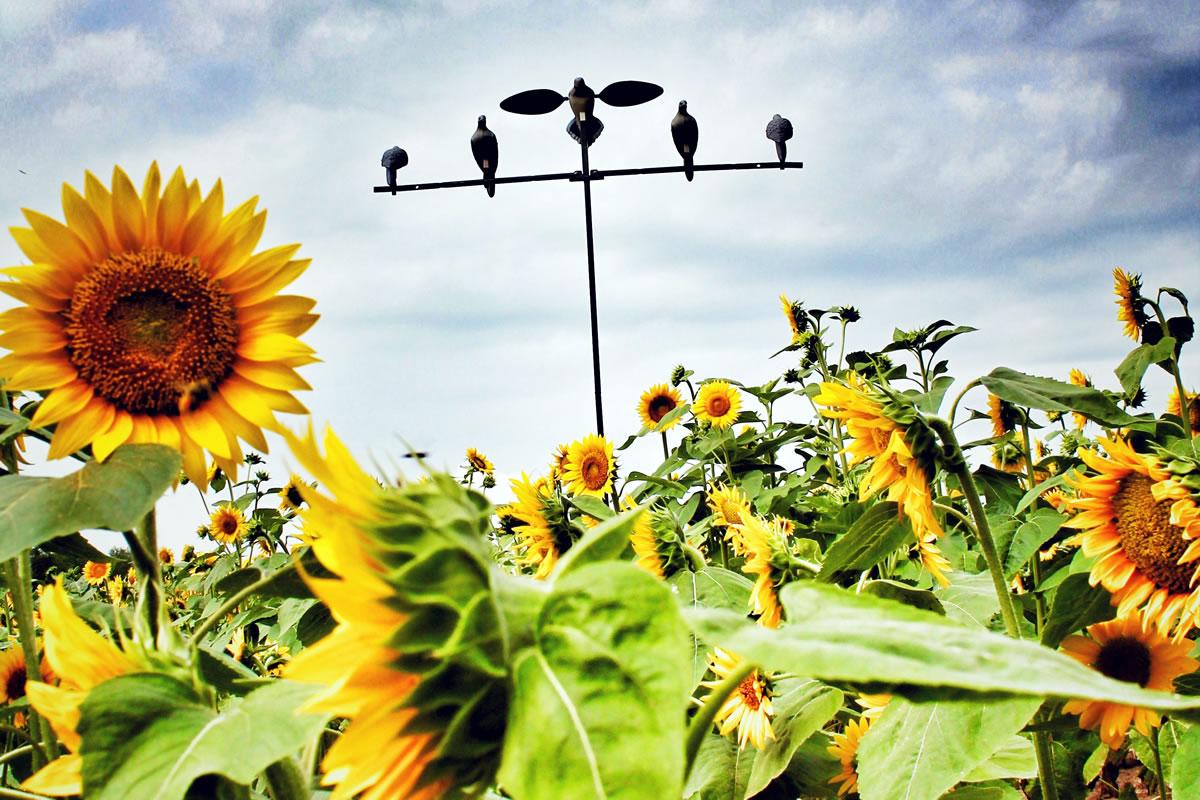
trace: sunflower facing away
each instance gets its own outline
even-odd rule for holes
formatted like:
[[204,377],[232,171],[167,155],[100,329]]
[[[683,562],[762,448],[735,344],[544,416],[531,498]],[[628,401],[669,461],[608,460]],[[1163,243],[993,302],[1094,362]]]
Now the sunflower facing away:
[[779,297],[782,308],[791,330],[793,344],[799,339],[805,328],[801,323],[802,317],[798,316],[797,312],[799,304],[789,300],[786,295],[782,294]]
[[1078,495],[1064,503],[1075,514],[1065,525],[1081,531],[1079,541],[1085,556],[1097,558],[1089,577],[1092,585],[1101,584],[1110,592],[1120,618],[1141,609],[1147,626],[1166,636],[1174,629],[1177,642],[1196,625],[1200,609],[1200,589],[1196,588],[1197,569],[1189,561],[1200,557],[1200,546],[1189,554],[1189,540],[1200,540],[1200,515],[1186,490],[1171,478],[1154,457],[1136,453],[1126,441],[1116,438],[1099,440],[1107,457],[1086,449],[1078,451],[1081,459],[1097,474],[1067,479]]
[[[1092,387],[1093,383],[1090,377],[1079,369],[1072,368],[1069,373],[1069,382],[1073,385],[1088,388]],[[1086,416],[1077,412],[1071,412],[1077,429],[1083,429],[1088,421]]]
[[248,528],[242,511],[227,502],[218,505],[211,515],[209,527],[209,533],[215,540],[224,544],[229,544],[237,541],[247,534]]
[[1113,269],[1114,289],[1118,311],[1118,320],[1124,324],[1123,333],[1135,341],[1139,341],[1141,328],[1148,321],[1142,304],[1141,291],[1141,276],[1137,274],[1131,274],[1118,267]]
[[[775,737],[770,718],[774,715],[770,682],[756,669],[741,681],[736,691],[732,692],[718,710],[714,720],[722,737],[736,730],[739,749],[744,749],[748,743],[762,751]],[[709,667],[715,676],[714,680],[701,682],[701,686],[715,690],[728,675],[737,669],[741,660],[738,656],[716,647],[709,657]]]
[[[1064,640],[1061,649],[1083,664],[1113,679],[1137,684],[1143,688],[1171,692],[1175,678],[1193,672],[1200,666],[1200,662],[1187,656],[1193,645],[1190,641],[1173,642],[1144,627],[1141,614],[1135,611],[1128,615],[1087,627],[1087,636],[1073,635]],[[1073,700],[1064,705],[1064,713],[1080,715],[1080,729],[1096,729],[1102,741],[1111,749],[1119,749],[1131,724],[1144,736],[1150,737],[1152,727],[1161,725],[1161,713],[1152,710],[1102,701]]]
[[612,479],[615,472],[612,443],[602,436],[591,434],[581,440],[573,442],[569,445],[566,461],[563,469],[562,480],[568,491],[577,494],[602,496],[612,491]]
[[78,752],[82,740],[76,729],[80,719],[80,706],[92,688],[107,680],[140,670],[139,664],[110,641],[98,634],[74,613],[70,599],[60,579],[58,583],[47,587],[42,596],[41,609],[44,633],[45,659],[61,683],[57,687],[40,681],[26,681],[26,691],[32,706],[48,721],[61,742],[69,752],[48,764],[21,785],[25,790],[56,797],[82,794],[82,758]]
[[741,399],[737,389],[726,381],[712,380],[702,385],[692,406],[693,413],[700,421],[709,423],[715,428],[722,429],[730,427],[737,419],[741,404]]
[[750,513],[740,525],[734,527],[733,539],[735,543],[735,551],[745,554],[746,560],[742,572],[755,576],[756,580],[750,599],[750,611],[758,616],[758,623],[764,627],[777,628],[783,615],[777,592],[777,585],[782,579],[780,567],[787,564],[788,556],[787,540],[789,533],[781,521],[766,521]]
[[88,584],[95,586],[102,585],[109,575],[111,571],[111,564],[107,562],[98,562],[86,561],[83,570],[83,576]]
[[994,438],[1000,438],[1013,431],[1020,420],[1020,416],[1015,406],[993,394],[988,394],[989,416],[992,423],[992,434]]
[[[1191,435],[1200,435],[1200,395],[1187,391],[1188,412]],[[1178,388],[1172,390],[1168,399],[1167,414],[1182,418],[1182,408]]]
[[842,733],[832,734],[833,743],[829,746],[828,751],[840,760],[841,772],[829,780],[830,784],[839,784],[837,793],[839,797],[857,791],[858,786],[857,763],[857,751],[862,738],[870,728],[871,718],[864,714],[863,718],[849,721]]
[[30,209],[23,212],[30,227],[10,229],[18,245],[33,264],[3,269],[10,278],[0,289],[23,304],[0,314],[0,345],[12,352],[0,360],[0,373],[9,389],[48,392],[33,418],[33,426],[57,425],[49,455],[61,459],[88,445],[100,461],[125,442],[161,443],[181,450],[186,475],[197,484],[204,480],[207,450],[232,476],[242,456],[239,438],[262,452],[268,448],[261,429],[277,429],[276,412],[308,413],[290,392],[310,388],[294,369],[314,361],[314,351],[298,339],[316,320],[311,299],[277,293],[304,272],[310,260],[293,258],[300,245],[286,245],[254,253],[267,218],[254,197],[226,214],[221,180],[203,197],[197,180],[189,183],[178,168],[163,188],[157,164],[151,164],[140,195],[124,171],[115,166],[110,189],[86,172],[84,195],[64,183],[62,197],[66,225]]
[[[682,403],[682,398],[678,390],[666,384],[657,384],[649,388],[641,395],[638,406],[638,412],[645,427],[650,428],[655,428],[663,418]],[[677,424],[678,419],[664,426],[663,430],[667,430]]]

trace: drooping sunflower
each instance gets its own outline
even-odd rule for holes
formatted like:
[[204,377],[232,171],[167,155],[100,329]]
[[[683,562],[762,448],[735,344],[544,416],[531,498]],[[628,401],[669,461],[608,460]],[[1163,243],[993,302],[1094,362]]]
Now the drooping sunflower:
[[1123,334],[1137,342],[1140,337],[1140,332],[1147,319],[1142,302],[1141,290],[1142,282],[1140,274],[1131,274],[1116,266],[1112,273],[1114,281],[1114,291],[1118,308],[1118,321],[1124,323]]
[[1101,584],[1110,592],[1119,617],[1125,617],[1141,609],[1147,626],[1166,636],[1174,629],[1176,641],[1183,638],[1196,624],[1200,609],[1200,588],[1196,588],[1196,567],[1184,560],[1191,540],[1200,539],[1200,515],[1185,513],[1196,507],[1188,495],[1153,456],[1138,454],[1125,440],[1110,437],[1099,442],[1107,457],[1083,448],[1078,455],[1096,474],[1067,478],[1078,496],[1064,503],[1075,515],[1064,525],[1081,531],[1079,542],[1085,555],[1097,559],[1091,570],[1090,583]]
[[871,727],[871,719],[864,714],[863,718],[848,721],[842,733],[832,734],[832,743],[828,748],[828,752],[838,758],[841,764],[841,772],[829,780],[829,784],[839,784],[837,793],[840,797],[856,791],[858,787],[857,762],[857,752],[862,738]]
[[569,445],[565,443],[561,443],[556,448],[551,460],[549,477],[552,481],[561,482],[563,474],[565,470],[569,454]]
[[994,438],[1000,438],[1013,431],[1020,420],[1020,414],[1015,406],[995,395],[989,393],[988,398],[989,417],[992,423],[992,434]]
[[111,571],[111,564],[108,562],[93,562],[89,560],[85,562],[83,569],[83,576],[88,584],[95,586],[102,585],[109,575]]
[[562,554],[568,550],[573,542],[568,521],[558,500],[548,477],[542,477],[532,480],[523,472],[521,477],[510,481],[515,498],[514,502],[498,510],[499,514],[518,520],[523,524],[513,526],[513,533],[517,539],[518,549],[522,552],[517,563],[535,570],[535,579],[545,579],[550,575]]
[[1022,474],[1026,472],[1026,460],[1022,449],[1010,441],[1002,441],[992,446],[991,459],[993,466],[1002,471],[1014,474]]
[[755,577],[756,581],[750,597],[750,611],[757,615],[759,624],[770,629],[778,627],[782,617],[782,609],[778,596],[778,588],[785,580],[784,572],[790,559],[787,542],[789,534],[780,520],[767,521],[749,513],[741,524],[732,528],[736,551],[743,553],[747,557],[742,571]]
[[478,450],[474,448],[468,448],[466,452],[466,459],[469,469],[486,474],[491,474],[494,470],[494,466],[492,462]]
[[950,580],[945,574],[952,569],[951,563],[943,554],[937,544],[937,537],[933,532],[928,532],[917,542],[916,549],[922,565],[942,587],[950,586]]
[[797,313],[800,309],[800,304],[791,302],[784,293],[779,296],[782,308],[791,330],[793,344],[799,339],[807,326],[807,321],[802,315]]
[[700,421],[709,423],[715,428],[722,429],[730,427],[736,421],[741,405],[741,399],[738,390],[726,381],[712,380],[702,385],[692,406],[692,412]]
[[304,499],[303,493],[300,487],[303,483],[303,479],[293,473],[290,477],[288,482],[280,489],[279,496],[279,505],[282,510],[298,511],[303,503]]
[[591,434],[570,444],[562,476],[562,482],[570,492],[583,495],[602,496],[611,492],[615,468],[612,443],[602,436]]
[[[1186,392],[1190,430],[1192,435],[1200,435],[1200,395],[1190,392]],[[1168,400],[1167,413],[1182,419],[1182,405],[1178,388],[1172,390]]]
[[91,689],[109,679],[137,671],[141,668],[136,660],[96,632],[76,615],[61,579],[44,591],[40,607],[43,621],[45,656],[50,668],[60,681],[58,687],[45,682],[28,680],[25,688],[31,704],[48,722],[69,753],[52,761],[22,784],[25,790],[51,796],[66,796],[82,794],[82,758],[78,752],[82,740],[76,729],[80,719],[80,706]]
[[[776,739],[770,720],[774,713],[770,682],[756,669],[742,680],[737,690],[731,693],[718,710],[714,720],[720,734],[724,737],[736,729],[739,748],[744,750],[748,743],[760,751],[766,748],[768,742]],[[701,682],[701,686],[715,690],[726,677],[736,670],[741,661],[740,657],[716,647],[709,657],[709,667],[715,676],[714,680]]]
[[[1090,377],[1079,369],[1072,368],[1069,373],[1069,382],[1073,385],[1088,388],[1092,387],[1093,383]],[[1077,429],[1083,429],[1088,421],[1086,416],[1077,412],[1071,412]],[[1134,338],[1137,338],[1135,334]]]
[[158,164],[151,164],[140,195],[124,171],[115,166],[110,189],[86,172],[84,195],[64,183],[62,197],[66,225],[32,210],[23,211],[30,228],[11,228],[15,241],[32,263],[2,270],[12,281],[0,283],[0,289],[23,304],[0,314],[0,345],[12,352],[0,360],[0,373],[9,389],[49,392],[33,416],[33,426],[57,425],[48,455],[60,459],[90,444],[99,461],[124,442],[156,442],[180,449],[188,478],[198,484],[205,478],[206,450],[232,475],[242,457],[239,439],[264,452],[268,447],[261,430],[278,428],[275,412],[308,413],[290,392],[310,388],[294,369],[314,361],[314,351],[298,339],[316,320],[311,299],[277,293],[306,270],[310,260],[294,258],[300,245],[286,245],[254,253],[267,218],[254,197],[226,214],[221,180],[203,198],[197,181],[188,182],[179,168],[162,188]]
[[[313,553],[334,577],[304,576],[311,589],[330,609],[337,624],[333,632],[298,654],[283,671],[287,678],[324,687],[304,710],[323,711],[349,720],[348,727],[322,760],[323,784],[336,786],[331,797],[341,800],[430,800],[451,795],[458,787],[491,780],[497,765],[507,706],[502,682],[472,665],[479,662],[447,656],[445,652],[468,646],[473,634],[460,627],[472,624],[498,625],[478,601],[489,588],[491,565],[484,536],[490,510],[485,501],[443,474],[399,487],[382,485],[360,467],[332,431],[326,435],[323,454],[310,430],[303,438],[284,433],[293,454],[321,488],[306,487],[302,522],[313,543]],[[435,628],[447,637],[429,640]],[[436,551],[436,565],[423,557]]]
[[[1110,678],[1136,684],[1144,688],[1171,692],[1175,678],[1196,671],[1200,663],[1187,655],[1194,645],[1191,641],[1172,642],[1145,626],[1140,612],[1135,611],[1126,616],[1089,626],[1086,635],[1073,635],[1064,640],[1060,648],[1076,660]],[[1080,729],[1095,729],[1104,743],[1114,750],[1121,746],[1131,724],[1144,736],[1150,737],[1152,728],[1161,725],[1161,713],[1152,710],[1102,701],[1072,700],[1064,705],[1064,713],[1080,715]]]
[[242,511],[235,506],[228,503],[220,503],[210,516],[209,533],[216,541],[226,544],[232,543],[242,538],[247,532],[248,528]]
[[[638,406],[638,412],[645,427],[650,428],[655,428],[663,418],[682,403],[682,398],[678,390],[666,384],[657,384],[649,388],[641,395]],[[677,424],[677,420],[665,426],[662,430],[667,430]]]

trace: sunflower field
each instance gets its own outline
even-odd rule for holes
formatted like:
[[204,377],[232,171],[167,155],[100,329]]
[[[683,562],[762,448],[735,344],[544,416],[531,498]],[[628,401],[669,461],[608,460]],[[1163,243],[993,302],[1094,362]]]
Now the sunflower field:
[[[948,356],[959,336],[986,334],[942,319],[869,350],[844,351],[859,311],[781,299],[779,377],[757,386],[680,367],[625,405],[644,425],[623,440],[589,434],[547,451],[547,465],[498,487],[492,460],[471,448],[458,473],[383,474],[356,459],[338,437],[305,419],[303,367],[318,358],[302,337],[316,323],[315,300],[285,292],[310,264],[297,245],[261,247],[266,217],[254,198],[228,210],[222,189],[151,166],[139,190],[123,170],[62,189],[62,218],[29,210],[12,234],[29,263],[4,268],[0,371],[0,552],[4,589],[0,621],[0,798],[487,800],[719,800],[860,797],[866,800],[984,800],[1200,797],[1200,402],[1180,372],[1180,354],[1194,334],[1185,293],[1115,269],[1116,318],[1132,348],[1102,388],[1081,372],[1045,378],[1002,366],[976,378],[951,376]],[[159,545],[155,506],[166,493],[197,493],[197,542],[176,553]],[[642,436],[661,441],[662,460],[653,471],[625,470],[619,455]],[[71,464],[55,478],[21,474],[36,453]],[[280,481],[264,469],[271,445],[298,471]],[[124,545],[104,554],[79,533],[112,530]],[[1169,376],[1169,396],[1147,396],[1142,383],[1152,370]],[[781,399],[801,400],[812,412],[784,419]]]

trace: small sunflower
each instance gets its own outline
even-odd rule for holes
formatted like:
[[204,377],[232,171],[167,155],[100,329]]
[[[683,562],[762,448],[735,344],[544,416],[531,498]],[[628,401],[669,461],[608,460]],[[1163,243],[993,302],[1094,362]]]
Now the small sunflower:
[[692,406],[692,412],[700,421],[709,423],[715,428],[722,429],[730,427],[736,420],[741,406],[741,399],[738,390],[726,381],[712,380],[702,385]]
[[[1090,377],[1078,369],[1072,368],[1069,373],[1069,382],[1073,385],[1081,387],[1089,388],[1093,387],[1093,383]],[[1083,429],[1088,421],[1086,416],[1077,412],[1071,412],[1077,429]]]
[[[1135,611],[1127,616],[1089,626],[1086,635],[1073,635],[1063,641],[1062,650],[1078,661],[1112,679],[1133,683],[1145,688],[1168,692],[1173,691],[1175,678],[1196,671],[1200,663],[1187,655],[1194,645],[1191,641],[1172,642],[1145,627],[1140,613]],[[1102,701],[1073,700],[1064,705],[1064,713],[1080,715],[1080,729],[1096,729],[1102,741],[1111,749],[1119,749],[1131,724],[1144,736],[1150,737],[1152,728],[1161,725],[1161,713],[1152,710]]]
[[1016,407],[1010,403],[993,394],[988,394],[989,416],[992,423],[992,432],[993,438],[1000,438],[1013,431],[1020,420],[1020,415]]
[[226,544],[232,543],[240,539],[246,534],[248,529],[243,513],[234,505],[227,503],[221,503],[211,515],[209,527],[209,533],[216,541]]
[[859,697],[855,699],[856,704],[863,708],[862,716],[872,721],[878,718],[886,709],[892,698],[892,694],[882,693],[876,694],[860,693]]
[[[757,669],[749,674],[729,696],[718,710],[714,720],[722,737],[736,730],[739,749],[744,750],[748,743],[760,751],[765,749],[768,742],[776,739],[770,720],[774,714],[770,682]],[[715,676],[715,680],[702,682],[701,686],[715,690],[725,678],[737,669],[741,659],[737,656],[716,647],[709,658],[709,667]]]
[[492,462],[478,450],[474,448],[468,448],[466,452],[466,460],[469,469],[486,474],[490,474],[494,472],[494,466]]
[[73,611],[70,599],[60,579],[43,593],[41,608],[43,617],[45,656],[50,668],[60,681],[58,687],[46,682],[28,680],[25,688],[31,704],[48,722],[69,753],[52,761],[23,783],[22,789],[51,796],[82,795],[82,758],[78,752],[82,740],[76,729],[80,719],[80,707],[91,689],[107,680],[141,670],[140,665],[112,642],[99,635]]
[[313,350],[298,339],[316,320],[311,299],[277,293],[307,270],[309,259],[294,259],[300,245],[287,245],[254,253],[267,219],[253,198],[226,214],[221,180],[202,198],[198,181],[189,182],[178,168],[163,187],[157,164],[151,164],[140,195],[124,171],[115,166],[110,189],[86,172],[84,195],[64,183],[62,196],[66,225],[32,210],[23,211],[30,227],[10,229],[18,245],[32,263],[3,270],[12,279],[0,288],[23,304],[0,314],[1,344],[12,352],[0,361],[7,389],[47,392],[31,422],[36,428],[57,424],[49,456],[63,458],[89,445],[99,461],[125,442],[161,443],[181,451],[185,474],[198,485],[205,477],[206,450],[232,475],[242,457],[239,439],[264,452],[268,448],[261,429],[278,429],[275,412],[308,413],[290,392],[310,388],[294,368],[316,361]]
[[1147,319],[1142,303],[1141,290],[1142,283],[1140,274],[1131,274],[1118,267],[1113,269],[1114,291],[1117,298],[1116,303],[1118,307],[1118,321],[1124,323],[1124,334],[1135,341],[1139,340],[1142,326],[1146,323]]
[[1005,472],[1016,474],[1022,474],[1026,472],[1026,463],[1023,450],[1010,441],[1005,440],[993,445],[991,452],[991,460],[994,467]]
[[[1119,618],[1141,609],[1147,625],[1165,636],[1174,628],[1176,641],[1183,638],[1196,624],[1200,609],[1200,588],[1195,588],[1198,571],[1188,561],[1189,540],[1200,540],[1200,514],[1189,513],[1196,508],[1189,495],[1152,456],[1138,454],[1121,438],[1099,440],[1107,458],[1086,448],[1079,451],[1080,459],[1097,474],[1067,478],[1078,495],[1064,504],[1075,515],[1064,525],[1082,531],[1078,538],[1085,556],[1097,559],[1091,570],[1091,585],[1101,584],[1111,593]],[[1192,557],[1200,556],[1200,547]]]
[[782,309],[788,322],[792,335],[792,340],[794,344],[801,336],[807,326],[807,321],[803,314],[802,305],[789,300],[785,294],[781,294],[779,297]]
[[542,477],[532,480],[523,472],[520,478],[511,480],[511,486],[515,496],[514,502],[497,510],[498,514],[524,523],[512,527],[521,554],[517,563],[535,570],[534,577],[540,580],[548,577],[561,557],[573,542],[569,532],[569,525],[548,477]]
[[83,576],[88,584],[95,586],[102,585],[108,577],[111,571],[111,564],[107,562],[100,562],[86,561],[83,570]]
[[[1190,392],[1186,393],[1188,406],[1190,427],[1192,435],[1200,435],[1200,395]],[[1172,390],[1168,400],[1167,413],[1182,419],[1182,408],[1178,388]]]
[[858,787],[857,762],[857,752],[862,738],[870,728],[871,719],[865,715],[861,719],[848,721],[842,733],[832,734],[833,743],[828,747],[828,752],[838,758],[841,764],[841,772],[829,780],[830,784],[839,784],[837,793],[839,797],[856,792]]
[[[641,395],[638,406],[638,412],[646,428],[655,428],[663,418],[681,404],[682,398],[678,390],[666,384],[657,384],[649,388]],[[663,430],[667,430],[677,424],[678,420],[665,426]]]
[[931,532],[925,534],[916,546],[917,553],[924,569],[928,571],[941,587],[947,587],[951,584],[945,573],[952,570],[951,562],[944,556],[937,544],[937,536]]
[[779,602],[777,587],[782,584],[784,578],[781,569],[786,567],[789,557],[787,542],[789,534],[782,520],[765,521],[751,514],[744,519],[741,525],[735,526],[733,538],[736,550],[747,557],[742,571],[757,578],[750,599],[750,611],[757,615],[759,624],[770,629],[778,627],[782,617],[782,607]]
[[123,598],[126,585],[125,579],[119,575],[115,575],[105,583],[105,587],[110,603],[115,606],[119,606],[123,605]]
[[158,552],[158,558],[161,565],[171,565],[174,561],[174,554],[169,548],[163,547]]
[[712,513],[713,524],[725,527],[740,525],[751,513],[750,501],[742,490],[736,486],[715,486],[708,496],[707,504]]
[[651,574],[660,579],[665,578],[664,561],[658,550],[658,541],[651,523],[651,514],[647,511],[643,511],[639,515],[633,526],[630,537],[630,541],[636,557],[635,562],[641,567]]
[[612,443],[602,436],[592,434],[570,444],[562,476],[562,482],[570,492],[583,495],[602,496],[612,491],[615,468]]
[[[0,705],[13,703],[26,697],[26,687],[27,669],[24,652],[18,642],[12,641],[8,648],[0,652]],[[54,674],[44,657],[40,664],[41,680],[46,683],[54,681]],[[23,727],[25,718],[19,711],[13,718],[17,727]]]
[[302,487],[307,486],[299,476],[292,475],[289,480],[281,489],[279,493],[279,507],[284,510],[298,511],[305,500]]
[[552,457],[550,468],[550,480],[557,482],[561,482],[565,471],[569,455],[569,445],[565,443],[558,445]]

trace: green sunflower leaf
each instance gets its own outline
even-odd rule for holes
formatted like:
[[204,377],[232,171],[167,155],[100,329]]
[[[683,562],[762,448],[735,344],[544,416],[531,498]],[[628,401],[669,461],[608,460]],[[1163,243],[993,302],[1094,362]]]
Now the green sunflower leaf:
[[1034,714],[1042,702],[1037,698],[1021,698],[1002,701],[954,700],[923,703],[913,703],[894,697],[885,712],[862,738],[857,755],[860,796],[865,800],[936,800],[1007,744]]
[[629,563],[594,563],[559,578],[544,603],[536,625],[536,644],[518,653],[513,662],[514,686],[498,781],[508,793],[523,800],[624,800],[680,797],[683,787],[685,716],[690,690],[686,627],[666,585]]
[[104,463],[92,462],[72,474],[59,478],[12,475],[0,477],[0,560],[5,560],[50,539],[86,529],[132,530],[177,478],[181,464],[179,453],[170,447],[153,444],[132,444],[119,447]]
[[144,673],[110,679],[91,690],[83,703],[78,730],[82,737],[84,795],[93,800],[126,800],[130,798],[155,798],[159,800],[182,800],[193,782],[202,775],[217,774],[246,785],[272,764],[294,754],[323,729],[327,716],[319,714],[296,714],[298,707],[316,693],[316,687],[279,680],[229,702],[218,712],[199,700],[190,687],[167,675]]
[[1115,615],[1116,609],[1111,605],[1109,592],[1091,586],[1089,573],[1075,573],[1067,576],[1055,591],[1049,615],[1042,632],[1041,642],[1048,647],[1057,648],[1066,637],[1092,624],[1110,619]]
[[613,514],[590,530],[564,554],[555,567],[554,574],[559,579],[586,565],[598,562],[621,559],[631,549],[630,536],[639,513],[648,513],[645,505],[613,516]]
[[826,724],[840,709],[843,697],[842,692],[817,681],[794,679],[783,679],[772,684],[774,716],[771,724],[776,738],[755,756],[746,792],[746,797],[752,797],[761,791],[787,768],[794,754],[807,739]]
[[[668,582],[683,607],[688,608],[704,607],[746,611],[754,583],[743,575],[715,566],[709,566],[699,571],[682,570],[671,577]],[[691,634],[691,645],[689,652],[692,668],[692,687],[696,686],[702,679],[708,668],[707,659],[709,648],[702,640]]]
[[1171,765],[1170,784],[1175,800],[1200,800],[1200,725],[1190,728],[1181,736]]
[[1200,717],[1200,698],[1147,690],[1133,684],[1110,679],[1064,655],[1030,641],[1021,641],[974,627],[965,626],[939,615],[884,599],[864,596],[810,580],[787,584],[780,592],[788,623],[777,630],[765,629],[732,612],[710,609],[685,610],[685,615],[699,636],[764,667],[833,682],[846,681],[864,685],[884,685],[901,694],[926,687],[921,696],[960,698],[972,694],[1089,699],[1146,707],[1189,717]]
[[818,578],[824,581],[833,581],[838,572],[847,570],[860,571],[871,568],[912,538],[911,529],[906,520],[900,517],[895,502],[886,501],[874,505],[859,517],[828,549]]
[[1121,410],[1109,395],[1094,388],[1077,386],[1067,382],[1030,375],[1004,367],[999,367],[979,379],[987,389],[1002,399],[1019,406],[1047,411],[1078,412],[1103,425],[1112,426],[1124,426],[1137,425],[1140,421]]
[[1144,374],[1151,364],[1167,360],[1174,355],[1176,340],[1169,336],[1165,336],[1155,344],[1142,344],[1131,351],[1114,371],[1121,383],[1127,397],[1131,398],[1135,396],[1140,388]]

